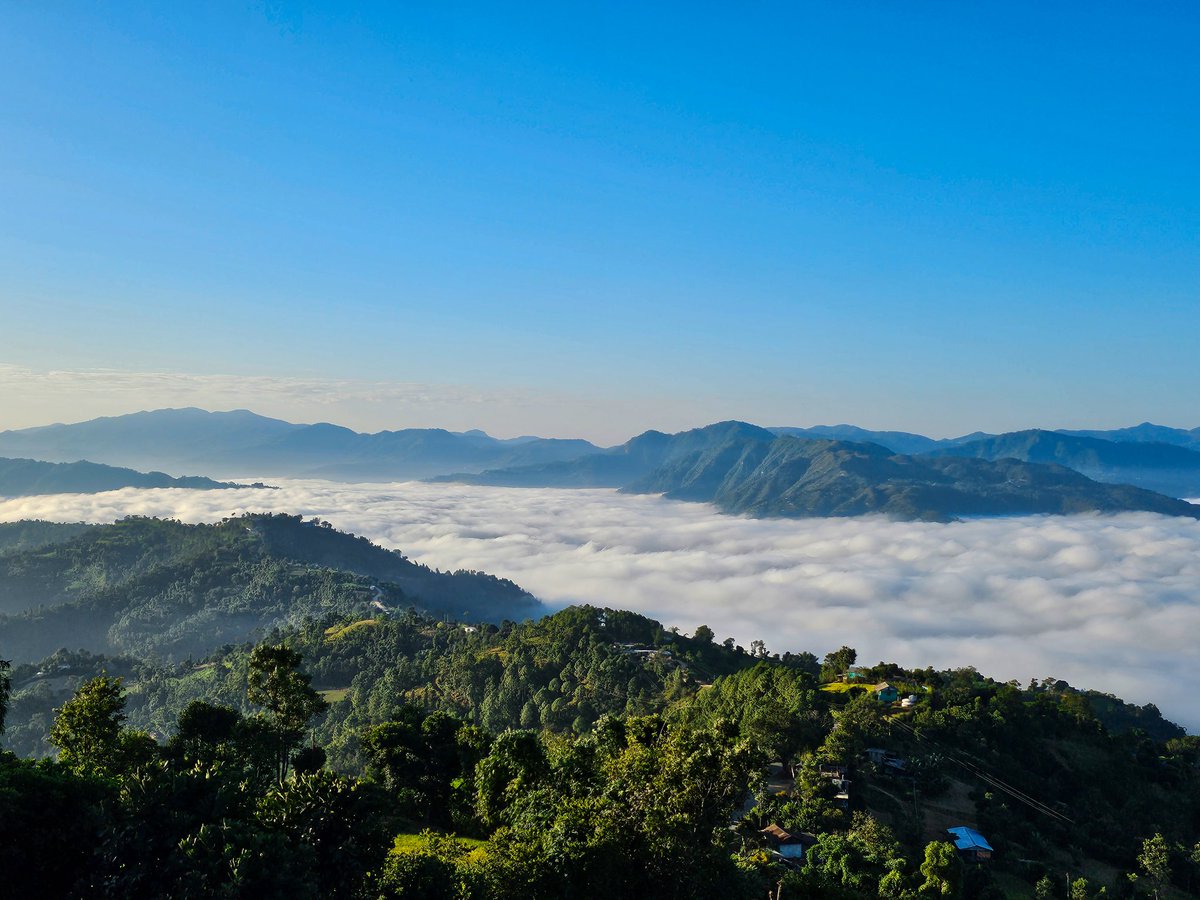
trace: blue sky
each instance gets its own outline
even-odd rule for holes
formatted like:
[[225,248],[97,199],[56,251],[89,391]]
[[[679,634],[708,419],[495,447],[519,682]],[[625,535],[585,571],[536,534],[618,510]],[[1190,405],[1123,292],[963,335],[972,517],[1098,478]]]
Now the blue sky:
[[0,30],[0,428],[166,405],[245,406],[299,420],[327,419],[366,428],[436,425],[620,439],[646,427],[679,428],[728,417],[797,425],[839,421],[944,434],[1035,426],[1112,426],[1149,419],[1194,428],[1200,377],[1200,112],[1200,13],[1192,4],[705,4],[366,4],[220,3],[183,14],[159,3],[5,3]]

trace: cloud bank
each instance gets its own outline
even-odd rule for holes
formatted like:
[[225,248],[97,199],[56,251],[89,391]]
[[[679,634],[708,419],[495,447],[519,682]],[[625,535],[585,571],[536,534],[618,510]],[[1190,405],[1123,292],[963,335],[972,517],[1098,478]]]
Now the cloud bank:
[[57,495],[0,502],[0,522],[26,518],[107,522],[128,514],[167,516],[196,523],[246,511],[275,510],[320,517],[440,569],[472,568],[511,578],[554,607],[583,602],[636,610],[688,631],[703,623],[745,645],[759,637],[774,651],[811,650],[819,655],[844,643],[855,647],[864,663],[886,660],[914,666],[972,666],[1001,679],[1055,676],[1078,686],[1108,691],[1134,702],[1155,702],[1167,716],[1196,731],[1200,723],[1190,683],[1200,661],[1200,522],[1146,514],[993,519],[944,524],[891,522],[883,519],[755,520],[720,515],[709,506],[601,491],[527,490],[426,484],[358,485],[293,480],[277,491],[124,490],[95,495]]

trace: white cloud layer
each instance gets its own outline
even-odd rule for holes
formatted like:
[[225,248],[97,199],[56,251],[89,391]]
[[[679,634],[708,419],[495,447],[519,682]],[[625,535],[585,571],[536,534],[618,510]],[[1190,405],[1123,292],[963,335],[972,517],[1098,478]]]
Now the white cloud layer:
[[511,578],[553,606],[584,602],[636,610],[688,631],[703,623],[745,645],[759,637],[773,650],[826,652],[844,643],[856,647],[863,662],[886,660],[908,665],[973,666],[999,679],[1053,676],[1141,703],[1151,701],[1192,731],[1200,727],[1191,681],[1200,664],[1200,522],[1146,514],[992,519],[947,524],[901,523],[881,519],[755,520],[718,515],[711,507],[598,491],[526,490],[426,484],[358,485],[293,480],[277,491],[125,490],[96,495],[59,495],[0,501],[0,522],[26,518],[107,521],[129,514],[168,516],[195,523],[245,511],[273,510],[317,516],[441,569],[472,568]]

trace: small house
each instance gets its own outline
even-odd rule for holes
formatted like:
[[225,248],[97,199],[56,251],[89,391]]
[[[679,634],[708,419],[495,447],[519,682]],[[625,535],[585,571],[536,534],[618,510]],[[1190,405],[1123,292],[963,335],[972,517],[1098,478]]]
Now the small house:
[[992,857],[993,849],[984,836],[976,830],[966,826],[957,826],[946,829],[960,856],[964,861],[978,863],[989,861]]
[[783,829],[778,825],[773,823],[760,831],[769,846],[787,860],[803,860],[806,851],[817,843],[817,838],[813,835],[806,832],[791,833]]
[[833,781],[835,791],[833,802],[836,807],[843,810],[848,810],[850,805],[850,786],[851,782],[849,780]]
[[882,748],[868,748],[865,752],[869,760],[884,774],[895,775],[904,774],[907,764],[905,760],[892,752]]
[[899,698],[898,689],[887,682],[883,682],[874,686],[873,690],[878,701],[884,703],[895,703]]

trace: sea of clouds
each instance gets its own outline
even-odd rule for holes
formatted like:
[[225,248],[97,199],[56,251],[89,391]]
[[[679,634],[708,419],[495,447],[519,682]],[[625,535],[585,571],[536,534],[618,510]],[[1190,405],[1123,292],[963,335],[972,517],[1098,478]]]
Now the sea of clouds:
[[1196,731],[1200,720],[1191,680],[1200,665],[1200,521],[1145,514],[1014,517],[943,524],[894,522],[882,518],[758,520],[720,515],[710,506],[597,490],[512,489],[408,483],[355,485],[291,480],[276,490],[187,491],[130,489],[94,495],[55,495],[0,501],[0,522],[25,518],[105,522],[130,514],[164,516],[195,523],[247,511],[281,511],[324,519],[439,569],[479,569],[515,580],[553,608],[583,602],[639,611],[688,632],[703,623],[745,645],[762,638],[773,652],[810,650],[820,655],[845,643],[858,648],[860,662],[893,661],[912,666],[973,666],[996,678],[1021,680],[1052,676],[1141,703],[1154,701],[1166,715]]

